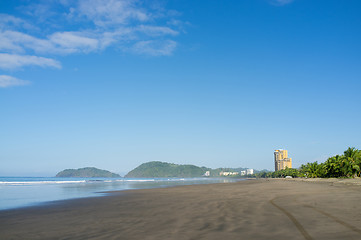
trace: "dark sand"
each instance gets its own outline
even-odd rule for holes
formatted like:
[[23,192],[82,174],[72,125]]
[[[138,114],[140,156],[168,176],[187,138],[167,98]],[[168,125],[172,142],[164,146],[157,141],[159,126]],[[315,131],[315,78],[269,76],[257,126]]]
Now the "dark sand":
[[147,239],[223,239],[339,239],[361,239],[361,180],[307,180],[277,179],[275,180],[252,180],[235,183],[186,186],[172,188],[126,191],[105,197],[81,199],[58,202],[52,205],[5,211],[0,211],[0,239]]

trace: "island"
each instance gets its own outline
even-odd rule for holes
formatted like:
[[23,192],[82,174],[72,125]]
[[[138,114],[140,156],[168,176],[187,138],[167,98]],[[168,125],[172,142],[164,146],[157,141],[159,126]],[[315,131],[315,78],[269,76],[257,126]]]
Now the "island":
[[106,170],[102,170],[97,168],[91,167],[84,167],[86,168],[72,169],[66,169],[60,172],[55,176],[58,177],[75,177],[92,178],[96,177],[107,178],[116,178],[121,176],[119,175]]

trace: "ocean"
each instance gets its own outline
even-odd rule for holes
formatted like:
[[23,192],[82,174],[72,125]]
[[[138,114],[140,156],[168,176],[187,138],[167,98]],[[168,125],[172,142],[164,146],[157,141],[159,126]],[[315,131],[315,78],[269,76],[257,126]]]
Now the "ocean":
[[16,208],[34,206],[49,203],[54,201],[87,197],[102,196],[106,195],[108,191],[117,191],[135,189],[162,188],[183,185],[203,184],[232,182],[239,181],[239,179],[223,178],[152,178],[148,179],[134,178],[66,178],[44,177],[0,177],[0,210],[12,209]]

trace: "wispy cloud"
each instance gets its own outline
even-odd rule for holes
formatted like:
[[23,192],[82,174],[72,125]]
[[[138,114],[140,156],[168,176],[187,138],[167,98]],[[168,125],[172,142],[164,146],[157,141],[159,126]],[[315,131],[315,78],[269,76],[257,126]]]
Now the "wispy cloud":
[[34,29],[37,28],[30,24],[26,21],[20,18],[15,17],[11,15],[5,14],[0,13],[0,30],[12,29],[16,28],[29,29]]
[[140,41],[135,44],[132,48],[132,51],[137,52],[135,53],[141,54],[155,56],[167,55],[171,55],[175,48],[176,48],[177,44],[175,41],[169,40],[165,40],[167,41]]
[[49,40],[53,46],[55,52],[56,51],[61,51],[64,53],[69,53],[82,52],[86,53],[94,51],[98,49],[99,49],[99,40],[96,38],[99,36],[90,37],[86,36],[86,33],[82,32],[59,32],[52,34],[49,38]]
[[31,83],[28,81],[22,80],[11,76],[5,75],[0,75],[0,88],[5,88],[15,86],[21,86],[28,85]]
[[295,0],[270,0],[270,3],[274,5],[281,6],[289,4],[293,2]]
[[140,25],[135,29],[139,32],[141,32],[149,36],[155,37],[159,36],[163,36],[168,35],[175,36],[179,34],[179,32],[169,27],[159,26],[144,25]]
[[92,52],[98,52],[110,47],[137,54],[155,56],[169,56],[175,51],[177,44],[174,38],[180,34],[181,21],[177,18],[181,16],[174,11],[166,9],[160,6],[155,7],[149,1],[135,0],[55,0],[51,1],[43,1],[18,8],[21,12],[15,16],[0,13],[0,68],[4,70],[12,70],[30,66],[61,68],[61,63],[54,59],[58,55],[63,56],[76,53],[88,54]]
[[53,59],[42,57],[27,55],[20,55],[14,54],[0,53],[0,68],[3,69],[13,69],[20,68],[24,66],[28,66],[32,65],[35,66],[46,67],[61,68],[61,63]]
[[32,36],[28,34],[17,31],[12,31],[8,30],[6,31],[0,32],[0,50],[5,52],[12,53],[25,53],[29,50],[33,51],[37,53],[41,53],[45,54],[53,52],[54,47],[52,43],[46,39],[42,39]]
[[151,14],[144,9],[140,6],[140,1],[128,0],[80,0],[77,8],[72,8],[81,16],[85,16],[91,21],[98,26],[104,27],[111,26],[119,24],[128,24],[132,21],[137,21],[144,22],[151,19]]

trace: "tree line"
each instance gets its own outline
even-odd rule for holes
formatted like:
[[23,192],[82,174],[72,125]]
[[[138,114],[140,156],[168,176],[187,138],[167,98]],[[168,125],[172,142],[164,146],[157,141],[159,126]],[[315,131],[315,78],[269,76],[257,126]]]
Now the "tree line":
[[282,170],[271,172],[262,172],[255,174],[256,177],[265,178],[280,178],[288,176],[297,177],[320,178],[340,178],[361,177],[361,151],[353,147],[349,147],[344,153],[343,155],[337,155],[329,158],[323,163],[314,162],[303,165],[298,169],[288,168]]

